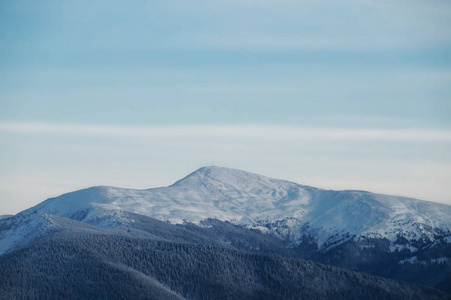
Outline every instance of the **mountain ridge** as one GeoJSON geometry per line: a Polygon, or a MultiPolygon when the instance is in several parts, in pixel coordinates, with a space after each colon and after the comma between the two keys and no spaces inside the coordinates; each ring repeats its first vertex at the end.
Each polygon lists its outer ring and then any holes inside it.
{"type": "Polygon", "coordinates": [[[437,237],[442,238],[451,234],[451,206],[443,204],[409,198],[377,194],[365,191],[349,190],[341,191],[325,190],[303,185],[288,181],[275,179],[235,169],[210,166],[198,169],[170,186],[139,190],[104,186],[93,187],[64,194],[47,200],[19,214],[25,214],[34,211],[62,216],[93,223],[107,211],[125,211],[144,215],[176,224],[193,223],[198,224],[203,220],[212,218],[276,234],[295,243],[305,234],[314,236],[320,247],[328,248],[340,241],[346,241],[345,235],[354,238],[366,237],[387,238],[392,244],[392,250],[408,246],[395,243],[401,235],[411,240],[425,239],[434,242],[437,237]]]}

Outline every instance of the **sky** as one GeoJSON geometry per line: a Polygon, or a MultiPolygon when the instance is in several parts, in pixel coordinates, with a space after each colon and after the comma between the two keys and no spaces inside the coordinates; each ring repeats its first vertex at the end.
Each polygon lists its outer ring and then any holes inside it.
{"type": "Polygon", "coordinates": [[[303,0],[117,1],[40,1],[6,0],[0,2],[0,214],[13,214],[66,192],[97,185],[108,185],[133,188],[148,188],[169,185],[202,166],[214,165],[235,168],[327,189],[353,189],[398,195],[451,204],[451,38],[451,2],[447,0],[368,0],[320,1],[303,0]]]}

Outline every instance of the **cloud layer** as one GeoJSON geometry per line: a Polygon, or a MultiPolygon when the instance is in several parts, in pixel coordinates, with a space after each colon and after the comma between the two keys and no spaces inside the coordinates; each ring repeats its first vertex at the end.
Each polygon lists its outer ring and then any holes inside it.
{"type": "Polygon", "coordinates": [[[349,141],[354,140],[360,140],[416,142],[420,143],[427,142],[434,142],[447,143],[451,142],[451,130],[400,129],[375,129],[341,128],[308,128],[288,126],[266,125],[198,125],[176,126],[131,126],[109,125],[89,125],[79,124],[49,123],[15,122],[0,122],[0,132],[9,133],[69,135],[136,138],[149,138],[156,137],[173,139],[220,138],[218,137],[252,140],[263,140],[273,141],[284,139],[335,140],[349,141]]]}

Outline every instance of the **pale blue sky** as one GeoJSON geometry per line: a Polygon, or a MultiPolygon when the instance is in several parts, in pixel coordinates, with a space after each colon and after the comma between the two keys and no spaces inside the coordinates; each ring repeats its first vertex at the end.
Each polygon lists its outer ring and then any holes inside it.
{"type": "Polygon", "coordinates": [[[15,213],[51,196],[86,186],[103,184],[143,188],[169,184],[198,167],[211,164],[245,169],[271,176],[332,189],[349,188],[404,195],[451,204],[451,141],[451,2],[443,0],[378,1],[352,0],[343,1],[245,0],[186,1],[23,1],[0,1],[0,213],[15,213]]]}

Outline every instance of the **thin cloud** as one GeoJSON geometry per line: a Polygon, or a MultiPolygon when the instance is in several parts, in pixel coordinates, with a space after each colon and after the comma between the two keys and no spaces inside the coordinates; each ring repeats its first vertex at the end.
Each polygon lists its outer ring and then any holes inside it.
{"type": "Polygon", "coordinates": [[[338,140],[387,141],[422,142],[451,142],[451,130],[402,129],[363,129],[341,128],[315,128],[268,125],[217,125],[139,126],[100,125],[84,124],[38,123],[22,122],[0,122],[0,133],[55,135],[68,135],[131,138],[151,137],[188,139],[207,138],[218,138],[218,137],[254,140],[274,140],[297,139],[320,140],[338,140]]]}

